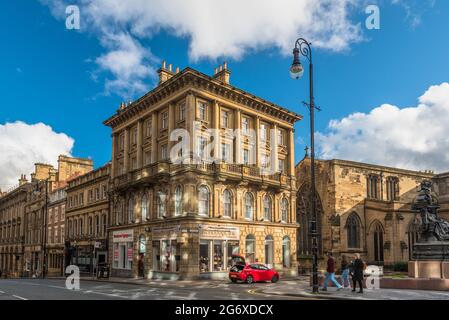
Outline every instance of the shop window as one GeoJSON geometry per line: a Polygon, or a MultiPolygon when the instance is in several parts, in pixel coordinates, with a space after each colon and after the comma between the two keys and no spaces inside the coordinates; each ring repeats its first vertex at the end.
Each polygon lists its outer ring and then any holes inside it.
{"type": "Polygon", "coordinates": [[[210,241],[206,240],[201,240],[200,243],[200,260],[199,262],[200,272],[210,272],[210,261],[209,257],[210,257],[209,247],[210,241]]]}
{"type": "Polygon", "coordinates": [[[213,271],[223,271],[224,269],[224,253],[223,251],[224,241],[220,240],[214,240],[213,243],[213,271]]]}
{"type": "Polygon", "coordinates": [[[282,247],[282,251],[283,267],[285,268],[289,268],[291,267],[290,252],[290,248],[291,244],[290,239],[287,235],[283,238],[282,247]]]}
{"type": "Polygon", "coordinates": [[[152,263],[153,271],[160,271],[160,241],[153,241],[152,244],[152,263]]]}
{"type": "Polygon", "coordinates": [[[238,255],[240,247],[239,246],[239,241],[228,241],[227,244],[227,267],[230,268],[232,267],[232,255],[238,255]]]}
{"type": "Polygon", "coordinates": [[[245,250],[245,258],[247,263],[254,263],[256,259],[255,260],[256,247],[256,243],[255,238],[253,235],[249,235],[246,237],[245,250]]]}

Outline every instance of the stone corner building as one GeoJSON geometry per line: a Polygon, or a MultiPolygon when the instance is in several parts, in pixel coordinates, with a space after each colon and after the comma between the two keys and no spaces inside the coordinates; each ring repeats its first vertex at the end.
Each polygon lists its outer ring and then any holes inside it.
{"type": "MultiPolygon", "coordinates": [[[[232,253],[243,255],[249,263],[257,261],[270,264],[284,274],[296,274],[296,237],[294,143],[293,124],[302,118],[294,113],[234,87],[229,84],[230,72],[224,64],[211,77],[190,68],[174,72],[164,64],[159,71],[160,85],[136,101],[127,105],[122,104],[115,114],[104,123],[112,129],[111,200],[111,224],[109,231],[110,262],[113,276],[168,278],[215,278],[227,276],[232,253]],[[208,128],[219,129],[219,139],[212,139],[215,149],[230,161],[218,163],[176,164],[168,160],[174,143],[168,137],[176,129],[185,129],[191,137],[192,149],[201,153],[205,144],[212,140],[203,133],[208,128]],[[262,175],[259,168],[271,158],[280,172],[272,175],[262,175]],[[245,134],[248,129],[257,130],[254,145],[245,134]],[[228,132],[241,128],[243,133],[232,137],[228,132]],[[274,139],[274,148],[265,147],[267,139],[274,139]],[[200,123],[200,133],[195,137],[194,123],[200,123]],[[269,129],[277,133],[274,138],[266,136],[269,129]],[[248,159],[254,154],[255,165],[248,164],[248,159]]],[[[181,154],[187,158],[193,157],[193,153],[185,154],[181,154]]]]}
{"type": "MultiPolygon", "coordinates": [[[[408,261],[414,244],[417,240],[417,223],[415,219],[415,212],[411,211],[411,204],[418,192],[420,183],[424,180],[433,180],[435,191],[439,194],[442,205],[441,216],[447,219],[449,215],[449,174],[436,175],[431,172],[421,172],[335,159],[333,160],[316,160],[316,191],[319,237],[320,266],[324,268],[324,254],[331,250],[338,259],[343,255],[352,257],[354,253],[359,253],[369,263],[381,265],[390,265],[408,261]]],[[[298,262],[300,271],[311,270],[311,245],[308,229],[310,218],[310,159],[307,155],[296,167],[296,175],[298,183],[297,204],[297,219],[300,226],[298,233],[298,262]]]]}

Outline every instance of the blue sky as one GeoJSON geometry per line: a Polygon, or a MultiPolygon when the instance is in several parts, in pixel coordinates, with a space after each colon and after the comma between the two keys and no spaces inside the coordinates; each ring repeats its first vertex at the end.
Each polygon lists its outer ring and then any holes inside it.
{"type": "MultiPolygon", "coordinates": [[[[0,89],[2,100],[0,110],[0,126],[8,122],[22,121],[30,125],[42,122],[58,133],[63,133],[74,139],[73,156],[92,157],[97,167],[111,159],[110,130],[101,122],[114,113],[123,97],[113,92],[106,92],[105,83],[114,79],[114,74],[98,66],[97,59],[113,48],[102,43],[99,31],[83,25],[83,11],[81,7],[81,31],[67,30],[63,19],[51,12],[52,4],[47,1],[16,0],[2,2],[0,13],[0,36],[4,44],[0,53],[0,89]]],[[[432,86],[438,86],[449,80],[449,42],[446,34],[449,29],[449,1],[420,1],[403,1],[393,5],[391,1],[380,1],[381,30],[367,30],[364,26],[366,16],[363,4],[348,10],[348,20],[356,26],[359,22],[362,39],[348,42],[347,47],[335,51],[320,45],[314,48],[315,70],[315,92],[317,103],[323,109],[316,117],[317,131],[322,132],[319,141],[328,152],[326,156],[351,158],[350,151],[341,152],[328,145],[334,141],[345,141],[350,144],[345,133],[337,132],[338,139],[329,133],[328,123],[333,119],[344,119],[357,112],[367,115],[375,108],[387,103],[400,108],[417,106],[419,98],[432,86]]],[[[155,27],[151,37],[137,37],[141,46],[152,52],[148,60],[148,75],[142,78],[142,83],[150,90],[155,86],[153,70],[161,58],[182,68],[189,66],[211,75],[215,66],[225,59],[232,71],[231,84],[304,115],[304,120],[296,125],[296,161],[301,159],[309,139],[307,110],[299,102],[308,99],[308,78],[297,81],[290,80],[288,71],[292,56],[273,44],[245,50],[243,54],[213,52],[199,58],[192,55],[191,37],[177,34],[172,29],[155,27]]],[[[420,154],[439,158],[427,168],[425,160],[397,163],[385,156],[385,164],[406,166],[416,169],[444,168],[444,163],[449,159],[448,155],[424,148],[409,155],[414,159],[420,154]]],[[[391,137],[392,140],[380,140],[386,147],[381,150],[373,147],[371,155],[354,153],[354,160],[374,162],[382,162],[383,156],[374,153],[389,152],[388,143],[399,137],[391,137]]],[[[0,166],[10,166],[16,147],[0,159],[0,166]]],[[[11,185],[11,179],[0,181],[0,188],[4,189],[11,185]]],[[[14,170],[26,170],[28,164],[20,164],[14,170]]],[[[39,146],[30,149],[39,157],[39,146]]],[[[140,94],[133,92],[132,97],[137,98],[140,94]]],[[[404,123],[405,128],[413,123],[404,123]]],[[[380,136],[388,133],[378,132],[380,136]]]]}

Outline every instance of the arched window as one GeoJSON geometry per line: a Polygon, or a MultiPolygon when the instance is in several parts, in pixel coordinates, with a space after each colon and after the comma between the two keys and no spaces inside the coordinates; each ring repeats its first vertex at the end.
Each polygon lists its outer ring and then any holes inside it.
{"type": "Polygon", "coordinates": [[[290,238],[287,236],[286,235],[283,239],[282,244],[282,251],[283,267],[285,268],[289,268],[291,267],[290,250],[291,245],[290,238]]]}
{"type": "Polygon", "coordinates": [[[272,236],[271,235],[267,235],[265,239],[265,264],[273,266],[274,260],[274,241],[272,236]]]}
{"type": "Polygon", "coordinates": [[[166,216],[166,201],[167,196],[165,192],[161,191],[159,191],[157,195],[157,214],[158,218],[162,218],[166,216]]]}
{"type": "Polygon", "coordinates": [[[399,179],[396,177],[388,177],[386,181],[387,200],[390,201],[395,201],[399,200],[399,179]]]}
{"type": "Polygon", "coordinates": [[[347,244],[348,248],[360,248],[360,225],[358,216],[354,213],[348,217],[348,218],[346,222],[347,236],[347,244]]]}
{"type": "Polygon", "coordinates": [[[255,260],[256,245],[256,241],[254,236],[253,235],[249,235],[246,237],[245,250],[246,248],[245,255],[245,259],[247,263],[254,263],[256,259],[255,260]]]}
{"type": "Polygon", "coordinates": [[[268,221],[272,221],[272,203],[271,198],[269,195],[265,195],[263,202],[264,210],[264,219],[268,221]]]}
{"type": "Polygon", "coordinates": [[[374,261],[377,262],[383,262],[384,260],[384,234],[382,226],[380,222],[376,222],[373,226],[373,234],[374,254],[374,261]]]}
{"type": "Polygon", "coordinates": [[[251,220],[253,220],[254,206],[254,199],[251,193],[249,193],[249,192],[245,194],[245,218],[251,220]]]}
{"type": "Polygon", "coordinates": [[[207,187],[205,186],[200,186],[198,190],[198,210],[200,215],[209,215],[209,191],[207,187]]]}
{"type": "Polygon", "coordinates": [[[135,198],[131,197],[128,202],[128,222],[129,224],[134,223],[134,199],[135,198]]]}
{"type": "Polygon", "coordinates": [[[232,195],[230,191],[226,189],[223,194],[223,216],[227,217],[231,217],[232,215],[232,195]]]}
{"type": "Polygon", "coordinates": [[[141,202],[141,222],[143,223],[148,220],[148,212],[149,207],[148,198],[146,194],[145,193],[142,197],[141,202]]]}
{"type": "Polygon", "coordinates": [[[180,216],[182,213],[183,208],[182,204],[183,194],[181,186],[177,186],[175,190],[175,216],[180,216]]]}
{"type": "Polygon", "coordinates": [[[288,206],[289,208],[288,200],[285,198],[284,197],[281,201],[281,221],[284,222],[288,222],[288,206]]]}

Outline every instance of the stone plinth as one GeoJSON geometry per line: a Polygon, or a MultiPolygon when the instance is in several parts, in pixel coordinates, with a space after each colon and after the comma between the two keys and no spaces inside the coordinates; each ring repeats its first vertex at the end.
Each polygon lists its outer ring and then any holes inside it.
{"type": "Polygon", "coordinates": [[[445,241],[437,241],[433,242],[426,242],[418,243],[414,244],[413,249],[413,260],[418,261],[449,261],[449,242],[445,241]]]}
{"type": "Polygon", "coordinates": [[[449,261],[409,261],[408,269],[409,277],[417,279],[417,278],[424,279],[449,279],[449,261]]]}

